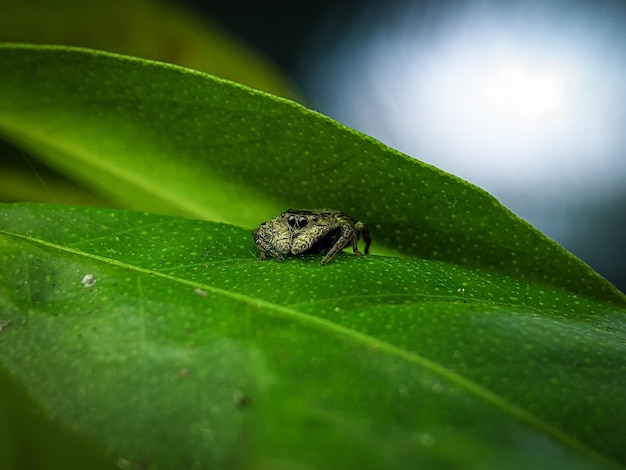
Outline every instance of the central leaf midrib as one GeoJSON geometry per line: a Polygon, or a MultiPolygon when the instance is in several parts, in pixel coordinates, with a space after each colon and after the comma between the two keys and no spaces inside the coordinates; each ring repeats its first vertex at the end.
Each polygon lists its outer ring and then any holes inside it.
{"type": "Polygon", "coordinates": [[[617,466],[614,462],[590,448],[576,438],[549,424],[537,416],[507,401],[503,398],[471,380],[435,362],[369,335],[322,318],[271,302],[232,292],[201,283],[187,280],[113,259],[82,251],[40,239],[4,230],[0,230],[4,235],[57,250],[57,251],[93,260],[109,265],[196,288],[246,304],[253,305],[268,315],[300,321],[300,325],[324,329],[338,336],[342,336],[369,349],[373,347],[378,352],[384,352],[420,366],[434,374],[453,384],[526,424],[552,437],[563,444],[611,467],[617,466]]]}

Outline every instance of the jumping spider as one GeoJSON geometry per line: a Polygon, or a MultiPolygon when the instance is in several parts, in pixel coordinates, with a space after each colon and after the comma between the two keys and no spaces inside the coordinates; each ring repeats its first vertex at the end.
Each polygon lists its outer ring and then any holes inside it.
{"type": "Polygon", "coordinates": [[[261,259],[266,259],[268,255],[279,260],[283,259],[284,255],[295,255],[307,253],[314,254],[326,254],[322,260],[322,264],[327,264],[335,254],[351,244],[354,252],[358,257],[362,256],[358,249],[357,244],[361,234],[366,244],[364,252],[368,255],[371,239],[367,227],[361,222],[357,222],[345,213],[328,209],[310,210],[302,209],[289,209],[279,216],[262,223],[254,233],[254,240],[260,251],[261,259]]]}

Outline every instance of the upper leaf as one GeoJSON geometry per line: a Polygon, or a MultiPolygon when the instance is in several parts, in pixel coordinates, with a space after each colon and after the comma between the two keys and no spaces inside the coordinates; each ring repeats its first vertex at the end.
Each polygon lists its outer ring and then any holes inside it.
{"type": "Polygon", "coordinates": [[[463,266],[475,266],[504,273],[521,280],[534,281],[623,305],[626,298],[595,272],[500,205],[491,195],[457,178],[404,155],[297,104],[197,72],[163,64],[82,49],[17,45],[0,46],[0,130],[11,140],[36,153],[57,168],[115,196],[126,207],[212,219],[251,227],[289,207],[328,207],[342,210],[368,224],[373,235],[373,252],[394,251],[426,259],[443,260],[463,266]]]}

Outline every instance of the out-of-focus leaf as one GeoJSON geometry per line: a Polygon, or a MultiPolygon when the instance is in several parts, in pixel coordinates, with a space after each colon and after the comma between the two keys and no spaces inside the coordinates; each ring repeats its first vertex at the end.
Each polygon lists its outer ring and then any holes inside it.
{"type": "Polygon", "coordinates": [[[58,203],[70,203],[101,207],[110,206],[111,202],[97,196],[75,184],[57,176],[48,174],[42,175],[28,166],[14,166],[6,164],[0,164],[0,201],[30,202],[51,201],[58,203]]]}
{"type": "Polygon", "coordinates": [[[38,1],[3,0],[0,18],[0,42],[23,42],[88,47],[181,65],[222,77],[282,96],[293,96],[292,91],[286,80],[276,68],[259,53],[209,20],[184,9],[172,1],[168,2],[151,0],[61,0],[38,1]]]}

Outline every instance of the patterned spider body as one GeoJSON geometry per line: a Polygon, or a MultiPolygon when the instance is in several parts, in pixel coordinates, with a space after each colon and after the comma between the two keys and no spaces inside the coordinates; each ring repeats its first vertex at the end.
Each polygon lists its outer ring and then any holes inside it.
{"type": "Polygon", "coordinates": [[[261,258],[266,260],[267,256],[282,260],[285,256],[303,254],[325,254],[321,264],[327,264],[335,254],[351,244],[356,256],[362,256],[358,249],[358,240],[361,235],[366,242],[365,253],[368,253],[371,240],[367,227],[361,222],[357,222],[351,217],[344,213],[328,209],[313,210],[301,209],[289,209],[279,216],[262,223],[254,234],[254,240],[260,251],[261,258]]]}

